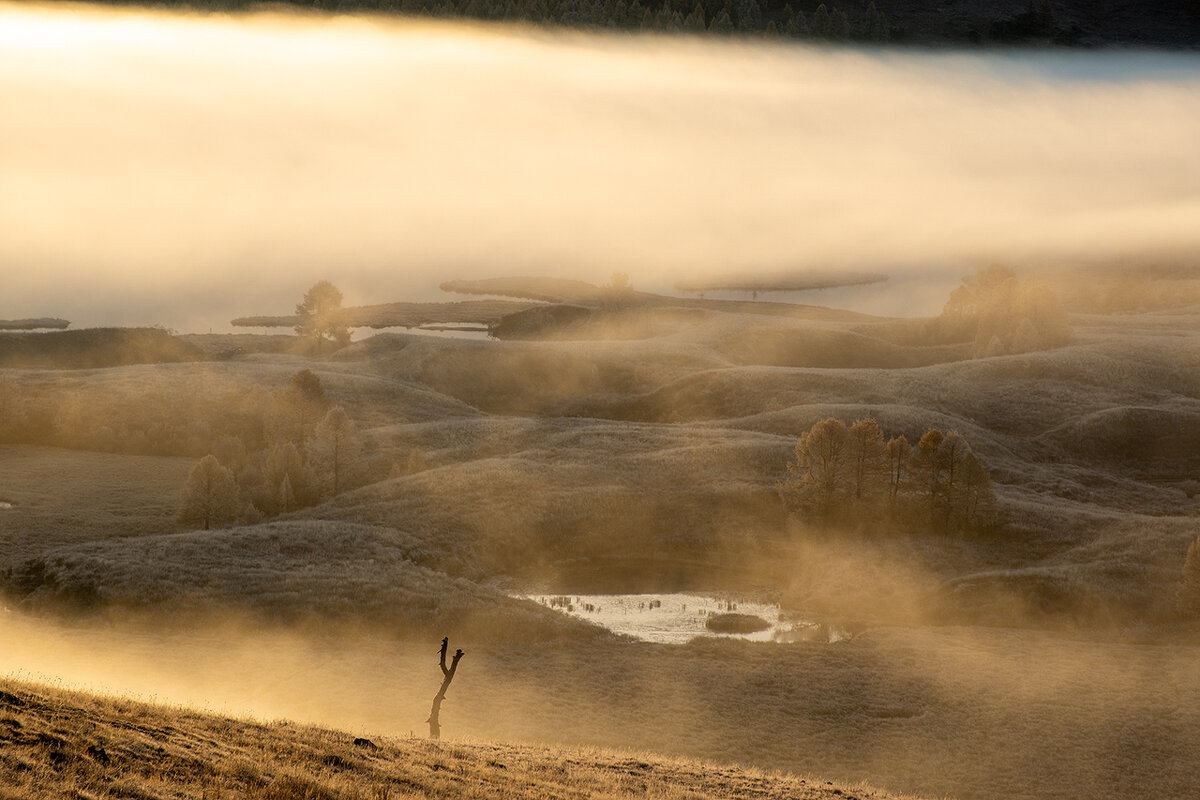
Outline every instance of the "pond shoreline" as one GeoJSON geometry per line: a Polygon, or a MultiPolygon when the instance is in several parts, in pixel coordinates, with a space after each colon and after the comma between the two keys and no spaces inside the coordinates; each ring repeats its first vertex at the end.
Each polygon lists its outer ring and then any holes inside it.
{"type": "Polygon", "coordinates": [[[648,593],[644,594],[522,594],[513,596],[535,602],[559,612],[593,623],[614,633],[657,644],[686,644],[698,638],[737,639],[760,642],[791,643],[803,642],[832,643],[851,640],[852,631],[825,622],[798,617],[783,610],[776,604],[687,593],[648,593]],[[739,617],[761,620],[762,624],[753,626],[755,630],[722,630],[719,624],[714,628],[709,622],[727,617],[739,617]]]}

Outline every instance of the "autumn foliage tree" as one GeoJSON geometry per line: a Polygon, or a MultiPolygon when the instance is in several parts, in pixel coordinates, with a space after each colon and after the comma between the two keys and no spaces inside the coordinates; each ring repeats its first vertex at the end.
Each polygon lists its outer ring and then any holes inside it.
{"type": "Polygon", "coordinates": [[[875,488],[885,463],[883,458],[886,448],[879,425],[873,418],[857,419],[848,430],[848,438],[851,473],[851,482],[855,499],[861,500],[875,488]]]}
{"type": "Polygon", "coordinates": [[[320,379],[309,368],[299,371],[292,376],[287,387],[276,395],[273,411],[274,440],[279,441],[291,441],[303,446],[329,408],[330,404],[320,379]]]}
{"type": "Polygon", "coordinates": [[[182,526],[209,529],[233,523],[238,517],[241,510],[238,488],[232,473],[211,454],[202,458],[190,472],[183,493],[183,501],[177,520],[182,526]]]}
{"type": "Polygon", "coordinates": [[[789,464],[789,469],[796,477],[791,487],[793,496],[799,506],[821,516],[827,515],[836,507],[838,498],[845,486],[849,475],[848,463],[849,432],[844,423],[834,418],[829,418],[813,425],[811,429],[801,436],[795,447],[796,462],[789,464]]]}
{"type": "Polygon", "coordinates": [[[888,493],[889,501],[893,502],[897,499],[900,489],[908,475],[913,455],[913,449],[903,434],[888,440],[885,447],[888,475],[888,493]]]}
{"type": "Polygon", "coordinates": [[[317,428],[312,448],[314,455],[322,470],[325,483],[329,486],[332,495],[336,496],[345,486],[349,471],[356,459],[361,445],[357,433],[356,426],[341,406],[331,407],[317,428]]]}

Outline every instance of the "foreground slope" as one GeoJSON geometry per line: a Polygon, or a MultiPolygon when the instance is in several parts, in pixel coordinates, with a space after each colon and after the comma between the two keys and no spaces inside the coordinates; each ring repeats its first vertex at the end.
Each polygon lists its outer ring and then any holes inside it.
{"type": "Polygon", "coordinates": [[[872,798],[880,800],[897,796],[862,787],[846,787],[807,778],[615,752],[486,743],[436,742],[412,738],[373,741],[347,733],[280,722],[266,724],[62,691],[0,680],[0,777],[0,796],[11,798],[219,797],[340,799],[373,797],[510,798],[657,796],[663,798],[872,798]]]}

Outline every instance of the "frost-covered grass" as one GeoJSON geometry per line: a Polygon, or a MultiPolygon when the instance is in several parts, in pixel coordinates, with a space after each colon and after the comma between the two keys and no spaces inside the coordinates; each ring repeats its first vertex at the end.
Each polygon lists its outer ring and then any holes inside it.
{"type": "Polygon", "coordinates": [[[566,619],[534,604],[413,563],[417,542],[393,530],[324,521],[289,521],[215,531],[200,531],[91,543],[51,552],[14,570],[14,586],[29,593],[16,597],[25,608],[65,608],[92,613],[118,609],[200,617],[230,611],[288,623],[339,620],[367,627],[414,634],[444,631],[474,632],[487,638],[514,641],[559,636],[597,636],[600,630],[566,619]]]}
{"type": "MultiPolygon", "coordinates": [[[[647,579],[669,561],[672,569],[753,571],[791,537],[776,493],[798,435],[824,416],[875,416],[887,434],[904,433],[912,443],[929,427],[961,431],[992,473],[1002,504],[1004,529],[972,547],[926,538],[918,546],[932,573],[945,581],[986,573],[992,583],[1008,568],[1037,571],[1047,583],[1113,610],[1128,600],[1135,616],[1166,610],[1198,504],[1180,489],[1200,466],[1187,441],[1200,414],[1200,326],[1194,317],[1175,315],[1166,329],[1154,315],[1079,319],[1074,342],[1062,348],[1019,355],[900,368],[805,368],[755,364],[755,337],[797,337],[836,361],[844,334],[870,335],[869,322],[705,313],[689,317],[683,330],[639,341],[463,342],[388,335],[358,343],[327,360],[261,353],[214,364],[157,365],[72,373],[6,372],[6,389],[68,399],[133,424],[167,413],[176,421],[223,398],[283,385],[298,368],[314,368],[332,400],[347,407],[368,442],[375,478],[396,476],[291,516],[384,528],[403,541],[413,564],[477,581],[494,577],[535,578],[553,589],[557,575],[602,572],[613,559],[640,560],[647,579]],[[463,401],[490,397],[498,386],[509,400],[527,392],[544,415],[487,414],[463,401]],[[1122,570],[1097,553],[1100,542],[1125,554],[1122,570]],[[401,476],[414,452],[426,470],[401,476]],[[559,416],[571,408],[598,416],[559,416]]],[[[10,527],[9,563],[117,528],[86,496],[53,530],[10,527]]],[[[136,504],[157,514],[134,512],[125,533],[167,533],[178,490],[152,475],[153,497],[136,504]]],[[[776,574],[790,568],[787,557],[777,560],[776,574]]],[[[70,495],[66,481],[52,493],[70,495]]]]}
{"type": "Polygon", "coordinates": [[[0,499],[13,505],[0,511],[0,570],[48,550],[80,542],[157,533],[172,529],[179,505],[180,490],[194,461],[186,458],[117,455],[21,445],[0,445],[0,499]]]}
{"type": "MultiPolygon", "coordinates": [[[[377,458],[402,466],[415,450],[425,464],[260,526],[178,534],[171,520],[190,461],[4,448],[0,456],[4,564],[17,562],[20,610],[101,610],[79,663],[111,650],[162,655],[154,633],[144,651],[102,638],[123,612],[155,610],[202,627],[216,613],[355,633],[331,646],[304,643],[297,655],[259,653],[287,690],[263,688],[279,708],[400,733],[419,727],[438,677],[429,663],[441,634],[454,633],[468,653],[446,711],[471,735],[636,747],[863,779],[922,794],[980,797],[1183,797],[1194,793],[1200,722],[1196,715],[1194,630],[1171,622],[1171,597],[1200,509],[1180,488],[1200,465],[1187,445],[1200,404],[1200,318],[1080,318],[1073,343],[1055,350],[966,361],[870,339],[870,322],[707,315],[688,316],[686,329],[625,342],[468,342],[380,337],[323,360],[265,353],[220,362],[64,373],[4,371],[3,390],[87,404],[130,423],[211,408],[214,398],[282,386],[297,369],[313,368],[333,401],[347,406],[377,458]],[[851,530],[827,530],[789,520],[775,494],[798,434],[830,416],[876,416],[885,431],[915,440],[929,427],[961,431],[993,473],[1003,525],[972,540],[866,524],[851,530]],[[537,587],[583,595],[582,580],[707,582],[706,590],[747,585],[777,593],[785,607],[869,629],[848,643],[781,645],[717,642],[663,648],[619,639],[504,595],[537,587]],[[837,362],[845,350],[868,367],[796,366],[837,362]],[[934,627],[966,622],[1009,626],[1013,629],[934,627]],[[410,636],[399,646],[380,631],[410,636]],[[1127,642],[1130,630],[1156,643],[1127,642]],[[1082,641],[1079,629],[1109,641],[1082,641]]],[[[265,636],[210,646],[204,668],[246,678],[244,652],[278,644],[265,636]]]]}

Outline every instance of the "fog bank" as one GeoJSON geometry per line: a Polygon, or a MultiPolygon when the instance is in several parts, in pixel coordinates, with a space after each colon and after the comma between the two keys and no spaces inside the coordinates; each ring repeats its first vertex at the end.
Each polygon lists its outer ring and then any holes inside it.
{"type": "Polygon", "coordinates": [[[0,259],[6,282],[0,318],[52,314],[82,324],[158,322],[183,329],[203,328],[242,314],[287,312],[308,283],[326,277],[345,290],[347,303],[432,298],[441,279],[527,272],[602,281],[615,269],[627,271],[637,288],[656,289],[704,273],[808,267],[866,269],[898,275],[959,273],[975,262],[1163,256],[1200,246],[1200,57],[1193,54],[866,51],[707,39],[583,35],[508,27],[272,13],[233,17],[0,4],[0,259]]]}

